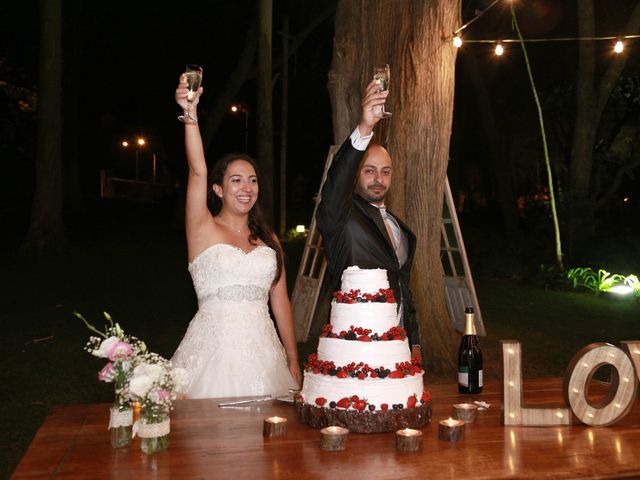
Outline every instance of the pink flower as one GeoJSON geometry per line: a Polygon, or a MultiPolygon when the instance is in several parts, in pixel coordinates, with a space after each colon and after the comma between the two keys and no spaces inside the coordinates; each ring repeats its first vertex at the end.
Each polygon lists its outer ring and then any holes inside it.
{"type": "Polygon", "coordinates": [[[171,393],[165,389],[159,388],[157,392],[159,400],[162,401],[170,400],[171,396],[171,393]]]}
{"type": "Polygon", "coordinates": [[[149,393],[148,397],[150,401],[157,404],[172,400],[171,399],[171,392],[165,389],[159,387],[154,389],[149,393]]]}
{"type": "Polygon", "coordinates": [[[112,346],[108,353],[108,357],[111,361],[115,361],[123,359],[131,355],[133,351],[132,346],[128,343],[119,341],[112,346]]]}
{"type": "Polygon", "coordinates": [[[114,365],[110,362],[109,362],[102,368],[98,374],[98,376],[99,380],[108,383],[112,382],[115,374],[114,365]]]}

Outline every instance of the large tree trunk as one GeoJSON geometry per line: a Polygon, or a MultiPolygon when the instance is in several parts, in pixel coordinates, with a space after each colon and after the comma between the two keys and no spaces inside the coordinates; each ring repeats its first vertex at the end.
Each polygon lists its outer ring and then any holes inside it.
{"type": "Polygon", "coordinates": [[[460,2],[449,0],[341,0],[338,5],[334,56],[329,79],[334,117],[335,143],[341,143],[355,126],[358,119],[361,92],[372,78],[372,69],[375,64],[389,63],[391,68],[390,96],[386,107],[394,116],[378,123],[375,141],[386,145],[394,161],[394,179],[389,200],[392,209],[405,219],[417,235],[418,243],[412,278],[412,291],[418,312],[425,362],[429,371],[453,374],[456,365],[455,358],[458,336],[449,317],[445,301],[442,268],[440,258],[440,230],[453,110],[455,49],[447,39],[455,29],[459,20],[460,2]]]}
{"type": "Polygon", "coordinates": [[[257,154],[261,172],[260,198],[265,217],[269,224],[274,225],[274,178],[275,174],[274,159],[272,101],[272,0],[260,0],[259,5],[258,68],[258,86],[257,137],[257,154]]]}
{"type": "Polygon", "coordinates": [[[37,125],[36,183],[29,228],[22,250],[27,254],[46,254],[55,253],[63,249],[65,244],[63,230],[62,207],[62,182],[61,137],[62,128],[61,103],[62,52],[61,43],[61,0],[40,0],[41,22],[38,91],[37,125]]]}

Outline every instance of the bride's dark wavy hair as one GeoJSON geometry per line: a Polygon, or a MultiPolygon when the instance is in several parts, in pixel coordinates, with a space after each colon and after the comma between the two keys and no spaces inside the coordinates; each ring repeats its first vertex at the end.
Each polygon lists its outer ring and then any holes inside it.
{"type": "MultiPolygon", "coordinates": [[[[214,192],[212,186],[216,184],[222,187],[225,174],[229,165],[236,160],[244,160],[251,164],[258,176],[258,170],[257,165],[254,159],[248,155],[243,153],[229,153],[218,159],[210,170],[208,176],[208,185],[207,204],[210,211],[215,216],[220,213],[222,206],[222,200],[214,192]]],[[[249,240],[251,244],[255,245],[255,241],[259,239],[276,252],[277,268],[275,278],[273,284],[277,283],[282,273],[283,257],[283,252],[278,243],[274,238],[274,233],[264,220],[257,201],[249,212],[248,220],[248,224],[250,232],[249,240]]]]}

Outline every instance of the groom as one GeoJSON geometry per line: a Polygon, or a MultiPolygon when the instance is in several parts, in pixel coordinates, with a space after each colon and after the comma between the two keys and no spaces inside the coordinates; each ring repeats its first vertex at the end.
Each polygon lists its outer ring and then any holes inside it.
{"type": "Polygon", "coordinates": [[[379,113],[389,91],[379,92],[374,81],[368,85],[362,104],[362,111],[359,125],[340,148],[334,157],[321,193],[321,200],[316,215],[317,224],[323,236],[329,272],[334,290],[339,288],[342,271],[351,265],[366,269],[379,268],[387,270],[390,285],[399,304],[398,315],[399,323],[406,329],[413,356],[421,358],[419,333],[415,310],[409,289],[411,268],[417,238],[403,222],[386,210],[384,200],[392,180],[392,162],[388,152],[380,145],[373,144],[369,146],[374,127],[380,119],[379,113]]]}

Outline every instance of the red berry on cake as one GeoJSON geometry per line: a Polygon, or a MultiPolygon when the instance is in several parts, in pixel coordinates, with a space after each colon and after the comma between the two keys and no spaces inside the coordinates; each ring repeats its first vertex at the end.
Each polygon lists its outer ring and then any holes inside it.
{"type": "Polygon", "coordinates": [[[354,395],[349,399],[353,402],[356,402],[360,400],[359,397],[360,396],[354,395]]]}
{"type": "Polygon", "coordinates": [[[341,370],[337,372],[336,375],[337,378],[347,378],[348,376],[348,374],[346,370],[341,370]]]}
{"type": "Polygon", "coordinates": [[[350,399],[346,397],[344,397],[337,402],[336,406],[339,408],[347,409],[350,407],[351,403],[350,399]]]}
{"type": "Polygon", "coordinates": [[[394,379],[400,378],[404,378],[405,376],[405,375],[402,371],[398,370],[394,370],[389,374],[389,378],[396,378],[394,379]]]}
{"type": "Polygon", "coordinates": [[[386,403],[382,403],[380,406],[381,410],[383,411],[387,411],[389,407],[390,406],[386,403]]]}
{"type": "Polygon", "coordinates": [[[367,342],[371,342],[371,338],[367,335],[362,335],[357,338],[358,341],[367,342]]]}
{"type": "Polygon", "coordinates": [[[408,397],[407,402],[407,408],[414,408],[417,403],[417,396],[415,395],[411,395],[413,396],[408,397]]]}
{"type": "Polygon", "coordinates": [[[366,378],[366,374],[364,372],[360,372],[359,374],[358,372],[357,378],[361,380],[364,380],[366,378]]]}
{"type": "Polygon", "coordinates": [[[319,406],[323,406],[326,402],[326,398],[322,397],[318,397],[317,399],[316,397],[315,403],[319,406]]]}
{"type": "Polygon", "coordinates": [[[366,406],[366,401],[364,400],[358,400],[353,404],[353,408],[354,408],[357,410],[361,411],[365,410],[366,406]]]}
{"type": "Polygon", "coordinates": [[[425,385],[421,398],[421,402],[422,401],[425,403],[429,402],[431,400],[431,396],[428,391],[425,385]]]}

